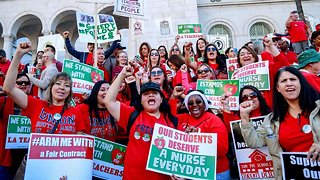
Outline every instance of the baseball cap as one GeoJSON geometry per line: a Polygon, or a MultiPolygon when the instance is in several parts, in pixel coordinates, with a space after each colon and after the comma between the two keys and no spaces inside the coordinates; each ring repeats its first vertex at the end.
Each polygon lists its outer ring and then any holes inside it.
{"type": "Polygon", "coordinates": [[[5,57],[6,57],[6,52],[2,49],[0,49],[0,56],[5,57]]]}
{"type": "Polygon", "coordinates": [[[155,90],[161,93],[162,93],[160,87],[161,86],[157,83],[152,82],[148,82],[143,84],[142,85],[140,89],[141,94],[149,90],[155,90]]]}

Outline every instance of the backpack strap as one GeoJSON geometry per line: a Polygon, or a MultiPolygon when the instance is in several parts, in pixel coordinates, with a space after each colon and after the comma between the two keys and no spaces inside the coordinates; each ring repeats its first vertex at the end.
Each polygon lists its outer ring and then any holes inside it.
{"type": "Polygon", "coordinates": [[[130,134],[130,130],[136,119],[140,113],[142,111],[138,111],[136,108],[130,115],[127,126],[127,136],[131,135],[130,134]]]}
{"type": "Polygon", "coordinates": [[[7,99],[7,95],[6,97],[5,95],[4,100],[3,106],[0,113],[0,118],[2,118],[3,114],[3,113],[7,99]]]}

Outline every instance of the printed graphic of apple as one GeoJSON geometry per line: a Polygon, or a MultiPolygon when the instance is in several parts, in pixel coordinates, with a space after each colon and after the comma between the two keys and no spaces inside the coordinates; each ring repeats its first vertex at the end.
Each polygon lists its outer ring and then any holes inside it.
{"type": "Polygon", "coordinates": [[[195,33],[199,33],[201,29],[199,26],[194,26],[194,28],[193,28],[195,33]]]}
{"type": "Polygon", "coordinates": [[[94,71],[92,71],[91,74],[91,78],[94,83],[98,82],[98,81],[102,80],[102,79],[101,75],[94,71]]]}
{"type": "Polygon", "coordinates": [[[155,141],[155,146],[160,150],[164,148],[166,142],[165,141],[163,138],[164,137],[159,137],[156,139],[155,139],[154,143],[155,141]]]}
{"type": "Polygon", "coordinates": [[[112,157],[112,161],[114,165],[118,165],[123,164],[125,155],[125,151],[120,147],[120,149],[115,149],[113,150],[111,155],[112,157]]]}
{"type": "Polygon", "coordinates": [[[237,91],[237,86],[235,84],[229,83],[231,84],[226,84],[224,87],[224,92],[227,96],[231,96],[235,94],[237,91]]]}
{"type": "Polygon", "coordinates": [[[233,65],[231,65],[228,70],[231,72],[234,72],[235,68],[235,66],[233,65]]]}

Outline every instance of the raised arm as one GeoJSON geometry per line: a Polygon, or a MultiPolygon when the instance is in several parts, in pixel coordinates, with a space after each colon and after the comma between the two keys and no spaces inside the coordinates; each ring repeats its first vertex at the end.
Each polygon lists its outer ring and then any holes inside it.
{"type": "Polygon", "coordinates": [[[69,53],[76,58],[80,60],[80,62],[84,63],[85,60],[82,58],[80,58],[84,56],[80,54],[84,54],[84,52],[82,52],[75,50],[75,49],[71,44],[71,42],[69,38],[69,33],[70,32],[66,31],[64,32],[63,33],[63,37],[65,40],[65,45],[67,49],[68,53],[69,53]]]}
{"type": "Polygon", "coordinates": [[[104,52],[105,58],[105,59],[109,58],[112,53],[114,52],[117,47],[119,42],[120,42],[120,40],[117,40],[113,41],[109,49],[108,49],[104,52]]]}
{"type": "Polygon", "coordinates": [[[16,79],[18,72],[18,68],[21,60],[23,56],[31,50],[31,44],[29,43],[22,43],[17,46],[17,48],[15,54],[8,70],[4,83],[4,90],[13,100],[20,108],[24,109],[27,107],[28,101],[27,94],[26,94],[21,90],[15,86],[16,79]]]}
{"type": "Polygon", "coordinates": [[[292,14],[291,12],[288,18],[287,18],[286,22],[285,26],[286,24],[286,28],[290,28],[290,25],[292,14]]]}
{"type": "Polygon", "coordinates": [[[121,84],[125,78],[132,75],[133,71],[133,70],[131,67],[127,66],[125,66],[117,77],[111,85],[103,101],[104,101],[105,105],[112,116],[118,121],[120,117],[120,102],[116,100],[116,97],[120,88],[121,84]]]}
{"type": "Polygon", "coordinates": [[[55,75],[59,73],[57,69],[55,68],[50,68],[48,69],[47,70],[45,76],[43,80],[38,79],[33,76],[29,74],[28,75],[29,78],[32,83],[38,87],[42,89],[47,89],[49,86],[51,81],[55,75]]]}
{"type": "Polygon", "coordinates": [[[190,58],[190,51],[192,44],[190,41],[188,44],[187,42],[184,46],[185,50],[184,48],[185,53],[185,57],[183,58],[185,58],[185,62],[187,66],[195,71],[196,71],[197,67],[197,63],[196,62],[192,62],[190,58]]]}

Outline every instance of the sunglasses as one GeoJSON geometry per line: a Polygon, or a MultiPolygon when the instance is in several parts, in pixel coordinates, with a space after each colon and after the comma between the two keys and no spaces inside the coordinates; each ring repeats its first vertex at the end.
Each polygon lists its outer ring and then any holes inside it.
{"type": "Polygon", "coordinates": [[[188,106],[199,105],[203,102],[202,101],[198,99],[198,100],[193,101],[189,101],[188,104],[188,106]]]}
{"type": "Polygon", "coordinates": [[[201,74],[210,72],[212,71],[208,68],[204,68],[206,69],[200,70],[201,69],[197,70],[197,74],[201,74]]]}
{"type": "Polygon", "coordinates": [[[163,71],[159,70],[157,71],[152,71],[150,72],[151,76],[154,76],[152,77],[159,75],[159,76],[163,75],[163,71]]]}
{"type": "Polygon", "coordinates": [[[173,48],[173,51],[179,51],[179,48],[173,48]]]}
{"type": "Polygon", "coordinates": [[[151,52],[150,55],[153,56],[158,56],[160,55],[156,52],[151,52]]]}
{"type": "Polygon", "coordinates": [[[16,81],[16,84],[19,85],[23,85],[23,84],[27,86],[28,85],[30,85],[30,82],[28,81],[16,81]]]}
{"type": "Polygon", "coordinates": [[[209,46],[207,49],[207,51],[215,51],[218,50],[214,47],[210,48],[209,46]]]}
{"type": "Polygon", "coordinates": [[[252,92],[252,93],[245,95],[244,95],[241,97],[242,101],[247,101],[249,98],[250,96],[250,99],[253,99],[257,97],[257,93],[256,92],[252,92]]]}

